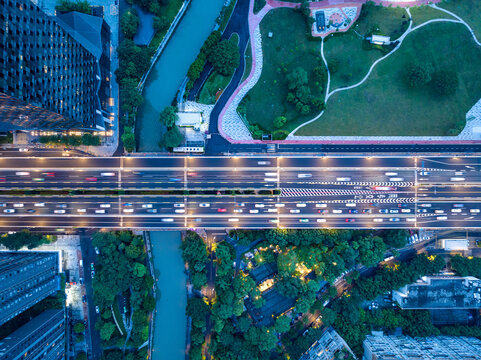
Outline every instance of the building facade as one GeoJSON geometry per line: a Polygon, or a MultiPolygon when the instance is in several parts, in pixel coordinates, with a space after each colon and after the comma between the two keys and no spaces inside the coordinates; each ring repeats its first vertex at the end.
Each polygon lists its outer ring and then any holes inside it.
{"type": "Polygon", "coordinates": [[[397,302],[402,309],[426,309],[430,310],[437,309],[477,309],[481,308],[481,280],[473,277],[437,276],[431,277],[423,277],[414,284],[407,285],[402,288],[392,292],[393,300],[397,302]]]}
{"type": "Polygon", "coordinates": [[[424,338],[413,338],[406,336],[384,335],[381,333],[368,335],[363,344],[364,348],[364,360],[437,360],[441,359],[458,360],[477,360],[481,359],[481,340],[474,338],[445,336],[441,336],[424,338]]]}
{"type": "Polygon", "coordinates": [[[59,289],[59,254],[55,252],[32,252],[0,252],[0,325],[8,321],[27,309],[49,296],[55,294],[59,289]]]}
{"type": "MultiPolygon", "coordinates": [[[[110,30],[102,18],[74,12],[53,17],[47,15],[30,0],[0,0],[0,92],[22,102],[54,112],[65,118],[65,122],[41,122],[36,116],[24,117],[22,125],[25,129],[72,129],[91,128],[103,129],[107,113],[101,106],[108,103],[108,96],[104,96],[107,91],[105,86],[109,87],[110,71],[110,30]]],[[[16,114],[9,112],[0,112],[0,122],[5,124],[14,123],[16,114]]]]}
{"type": "Polygon", "coordinates": [[[302,356],[299,360],[326,360],[356,358],[347,344],[341,336],[331,327],[322,334],[321,338],[314,343],[302,356]]]}
{"type": "Polygon", "coordinates": [[[3,360],[58,360],[65,359],[65,313],[64,309],[53,309],[45,311],[0,341],[0,358],[3,360]]]}

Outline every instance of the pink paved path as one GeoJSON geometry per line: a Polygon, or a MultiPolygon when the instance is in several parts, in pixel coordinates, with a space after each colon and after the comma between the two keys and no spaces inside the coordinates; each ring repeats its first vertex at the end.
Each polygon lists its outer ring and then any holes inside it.
{"type": "MultiPolygon", "coordinates": [[[[317,141],[309,140],[292,140],[272,141],[250,140],[234,140],[224,133],[222,126],[222,122],[225,112],[242,88],[251,80],[254,75],[256,66],[256,56],[252,42],[255,30],[264,16],[273,8],[284,7],[296,8],[300,6],[300,3],[295,3],[272,0],[267,0],[265,7],[256,14],[253,13],[254,0],[251,0],[249,7],[249,32],[251,41],[252,61],[252,67],[249,75],[236,89],[229,99],[219,115],[218,128],[221,135],[227,140],[232,143],[239,144],[258,144],[262,143],[283,144],[379,144],[470,144],[479,143],[479,141],[473,140],[421,140],[321,140],[317,141]]],[[[363,4],[368,0],[324,0],[310,3],[310,8],[317,8],[335,5],[346,4],[363,4]]],[[[400,6],[400,7],[425,5],[429,3],[438,3],[442,0],[423,0],[400,2],[393,3],[388,1],[374,0],[375,4],[380,4],[384,6],[400,6]]]]}

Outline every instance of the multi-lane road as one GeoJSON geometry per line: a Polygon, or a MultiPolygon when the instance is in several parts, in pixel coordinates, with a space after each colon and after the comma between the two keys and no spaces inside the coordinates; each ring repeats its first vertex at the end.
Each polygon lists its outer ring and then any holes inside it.
{"type": "Polygon", "coordinates": [[[0,229],[30,228],[137,228],[142,229],[165,228],[222,228],[227,227],[260,228],[270,227],[381,228],[472,228],[481,227],[481,157],[241,157],[167,157],[145,158],[136,157],[116,158],[27,158],[0,158],[0,229]],[[79,189],[97,190],[81,195],[62,195],[79,189]],[[102,195],[103,190],[119,190],[117,195],[102,195]],[[31,189],[38,190],[35,196],[29,195],[31,189]],[[50,190],[48,194],[40,189],[50,190]]]}

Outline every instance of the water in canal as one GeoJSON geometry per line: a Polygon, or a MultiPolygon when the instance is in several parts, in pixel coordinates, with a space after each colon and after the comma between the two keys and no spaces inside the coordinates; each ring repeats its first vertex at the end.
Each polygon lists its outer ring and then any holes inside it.
{"type": "Polygon", "coordinates": [[[179,247],[181,243],[181,231],[158,231],[156,232],[150,232],[154,265],[157,279],[157,287],[160,291],[161,295],[157,298],[156,307],[156,313],[154,325],[154,332],[152,360],[184,360],[185,356],[186,320],[185,312],[186,302],[186,277],[184,273],[184,266],[179,247]]]}
{"type": "Polygon", "coordinates": [[[170,105],[187,73],[189,66],[195,59],[203,43],[212,30],[215,24],[215,20],[220,13],[225,0],[192,0],[190,5],[149,76],[146,82],[143,93],[144,101],[137,114],[137,130],[139,145],[139,151],[144,152],[160,151],[158,143],[164,130],[159,121],[159,113],[166,106],[170,105]]]}

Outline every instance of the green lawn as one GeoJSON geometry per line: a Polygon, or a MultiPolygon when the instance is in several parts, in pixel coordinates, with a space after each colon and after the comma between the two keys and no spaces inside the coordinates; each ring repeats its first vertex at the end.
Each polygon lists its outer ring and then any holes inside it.
{"type": "Polygon", "coordinates": [[[433,8],[429,6],[422,6],[418,7],[414,7],[410,9],[411,14],[413,19],[413,27],[421,24],[429,20],[438,18],[443,19],[454,19],[453,17],[445,13],[440,10],[433,8]]]}
{"type": "Polygon", "coordinates": [[[215,71],[213,71],[208,78],[201,90],[199,97],[199,103],[206,104],[215,104],[216,100],[216,94],[220,89],[224,90],[230,82],[231,77],[227,77],[220,74],[215,71]]]}
{"type": "Polygon", "coordinates": [[[257,14],[266,4],[266,0],[254,0],[254,6],[253,10],[254,14],[257,14]]]}
{"type": "Polygon", "coordinates": [[[435,23],[426,26],[409,35],[399,50],[390,57],[379,64],[365,83],[357,88],[335,94],[328,100],[326,112],[319,120],[300,129],[295,135],[312,136],[316,135],[335,136],[419,136],[435,135],[444,136],[455,123],[465,119],[465,113],[481,98],[481,47],[476,45],[467,29],[462,24],[444,23],[435,23]],[[403,68],[416,61],[432,63],[435,69],[454,70],[459,74],[459,87],[454,95],[441,98],[431,93],[429,89],[412,90],[407,87],[402,79],[403,68]]]}
{"type": "Polygon", "coordinates": [[[479,41],[481,41],[481,0],[445,0],[441,3],[437,5],[454,13],[460,17],[469,24],[475,33],[479,41]]]}
{"type": "Polygon", "coordinates": [[[400,37],[408,25],[408,16],[406,10],[400,8],[377,6],[372,3],[368,3],[363,5],[358,19],[352,28],[360,34],[364,36],[369,35],[373,32],[379,34],[390,36],[392,40],[400,37]]]}
{"type": "Polygon", "coordinates": [[[252,67],[252,55],[251,43],[249,39],[244,56],[245,62],[245,68],[244,73],[242,78],[241,83],[248,77],[251,71],[252,67]]]}
{"type": "Polygon", "coordinates": [[[297,10],[286,8],[279,8],[269,12],[261,22],[261,28],[263,52],[263,68],[261,77],[254,88],[250,90],[243,102],[246,104],[247,120],[252,124],[257,124],[267,130],[273,130],[273,120],[278,116],[286,116],[288,120],[286,130],[291,130],[303,122],[309,119],[317,112],[313,109],[311,114],[302,116],[296,110],[294,105],[286,102],[287,92],[286,74],[290,72],[297,67],[301,67],[308,72],[310,80],[309,86],[313,95],[317,97],[322,96],[322,84],[316,84],[311,73],[315,66],[323,65],[320,55],[320,40],[309,40],[306,34],[306,25],[303,17],[297,10]],[[273,32],[273,38],[268,37],[269,32],[273,32]]]}

